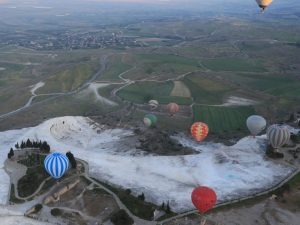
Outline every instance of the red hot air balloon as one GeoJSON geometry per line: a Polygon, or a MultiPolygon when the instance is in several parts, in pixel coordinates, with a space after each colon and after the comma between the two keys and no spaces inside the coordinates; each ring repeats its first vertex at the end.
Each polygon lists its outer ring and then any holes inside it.
{"type": "Polygon", "coordinates": [[[217,199],[217,197],[215,191],[208,187],[204,186],[201,186],[194,189],[191,195],[192,202],[197,209],[198,209],[201,214],[204,214],[215,206],[217,199]]]}
{"type": "Polygon", "coordinates": [[[208,125],[202,122],[198,122],[194,123],[191,127],[191,133],[193,137],[194,137],[196,141],[200,142],[204,140],[208,134],[209,130],[208,125]]]}
{"type": "Polygon", "coordinates": [[[178,104],[174,103],[169,103],[167,106],[167,108],[171,116],[172,116],[178,112],[179,111],[179,107],[178,104]]]}

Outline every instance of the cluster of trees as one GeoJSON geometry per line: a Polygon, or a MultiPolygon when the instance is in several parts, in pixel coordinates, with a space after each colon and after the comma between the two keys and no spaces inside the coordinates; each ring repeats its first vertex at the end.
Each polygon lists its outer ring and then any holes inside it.
{"type": "Polygon", "coordinates": [[[29,139],[26,140],[28,141],[22,141],[20,145],[19,144],[18,142],[15,146],[16,149],[33,148],[39,148],[42,152],[49,153],[50,151],[50,145],[45,141],[42,142],[41,140],[39,141],[32,141],[29,139]]]}
{"type": "Polygon", "coordinates": [[[120,210],[113,214],[111,218],[111,222],[115,225],[132,225],[134,222],[132,218],[127,214],[125,210],[121,209],[120,210]]]}
{"type": "Polygon", "coordinates": [[[77,163],[73,154],[69,151],[69,152],[66,153],[66,155],[70,162],[71,166],[71,167],[75,169],[77,167],[77,163]]]}
{"type": "Polygon", "coordinates": [[[172,213],[171,212],[171,209],[169,204],[169,200],[166,205],[164,201],[160,207],[160,209],[164,211],[168,214],[172,213]]]}

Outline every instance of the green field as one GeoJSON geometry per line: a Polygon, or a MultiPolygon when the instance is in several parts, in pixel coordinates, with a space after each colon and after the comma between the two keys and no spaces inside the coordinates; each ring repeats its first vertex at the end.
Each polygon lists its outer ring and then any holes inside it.
{"type": "Polygon", "coordinates": [[[204,66],[211,70],[216,71],[243,71],[248,72],[246,71],[257,72],[265,72],[266,70],[262,65],[260,62],[247,60],[238,58],[217,58],[215,59],[211,59],[203,60],[202,62],[204,66]]]}
{"type": "Polygon", "coordinates": [[[234,80],[234,82],[238,83],[252,89],[262,91],[275,96],[286,97],[300,97],[300,80],[292,76],[275,74],[240,73],[230,75],[230,79],[234,80]]]}
{"type": "Polygon", "coordinates": [[[66,92],[74,90],[84,83],[89,77],[93,75],[93,72],[91,67],[89,64],[85,64],[81,63],[69,69],[67,69],[48,78],[44,87],[41,88],[36,92],[41,93],[49,93],[62,92],[66,92]]]}
{"type": "Polygon", "coordinates": [[[170,102],[175,102],[179,104],[191,104],[192,102],[190,98],[171,96],[170,95],[172,90],[174,86],[174,83],[170,81],[166,82],[160,82],[162,83],[154,82],[137,82],[131,85],[130,85],[123,89],[118,92],[117,95],[123,99],[136,103],[148,103],[149,100],[154,99],[158,100],[160,102],[158,103],[166,104],[170,102]]]}
{"type": "Polygon", "coordinates": [[[110,80],[108,81],[120,80],[119,75],[124,72],[132,68],[132,66],[123,62],[122,59],[123,58],[119,56],[116,56],[109,58],[109,62],[107,68],[105,72],[100,78],[100,80],[110,80]]]}
{"type": "Polygon", "coordinates": [[[225,84],[202,76],[197,74],[191,74],[193,75],[186,76],[183,81],[187,86],[190,90],[193,98],[196,103],[207,104],[222,104],[224,95],[228,94],[236,90],[232,88],[225,84]]]}
{"type": "Polygon", "coordinates": [[[232,132],[240,132],[246,129],[246,121],[247,117],[255,113],[254,107],[226,107],[206,106],[194,105],[193,109],[194,113],[194,122],[199,121],[207,123],[209,127],[210,133],[218,134],[232,132]]]}
{"type": "Polygon", "coordinates": [[[135,54],[133,58],[134,58],[135,64],[137,68],[124,76],[128,78],[136,80],[144,79],[150,77],[157,77],[154,79],[163,80],[175,77],[186,73],[196,71],[201,69],[201,65],[199,64],[198,60],[184,57],[176,55],[166,54],[135,54]]]}

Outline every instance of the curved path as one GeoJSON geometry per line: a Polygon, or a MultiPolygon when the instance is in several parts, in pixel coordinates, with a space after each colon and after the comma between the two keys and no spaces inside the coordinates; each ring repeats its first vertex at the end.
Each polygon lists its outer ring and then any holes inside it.
{"type": "Polygon", "coordinates": [[[59,97],[63,96],[67,96],[75,94],[81,91],[86,88],[95,80],[105,72],[106,68],[108,55],[105,55],[101,57],[100,62],[101,65],[99,70],[90,78],[84,82],[81,86],[76,89],[72,91],[61,93],[37,94],[39,95],[33,94],[25,105],[13,111],[0,115],[0,119],[3,119],[9,117],[18,113],[22,111],[35,105],[43,104],[44,103],[59,97]],[[50,97],[46,99],[36,103],[32,103],[33,99],[39,96],[50,96],[50,97]]]}

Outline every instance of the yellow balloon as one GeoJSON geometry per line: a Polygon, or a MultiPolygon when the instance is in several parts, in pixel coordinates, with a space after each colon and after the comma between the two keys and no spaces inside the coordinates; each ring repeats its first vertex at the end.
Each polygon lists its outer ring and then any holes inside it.
{"type": "Polygon", "coordinates": [[[262,8],[263,12],[273,1],[274,0],[256,0],[256,1],[260,8],[262,8]]]}

